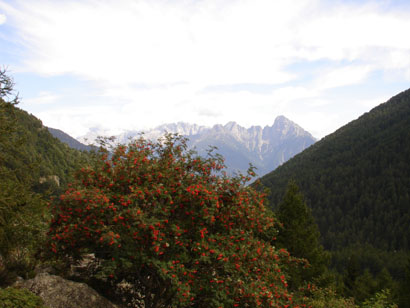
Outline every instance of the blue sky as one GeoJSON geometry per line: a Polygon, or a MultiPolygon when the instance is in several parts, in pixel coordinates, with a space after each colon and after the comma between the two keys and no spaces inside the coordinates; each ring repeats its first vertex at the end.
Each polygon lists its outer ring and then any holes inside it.
{"type": "Polygon", "coordinates": [[[245,127],[256,125],[272,125],[276,116],[284,115],[300,125],[318,138],[325,136],[396,94],[408,88],[410,84],[410,6],[409,1],[232,0],[138,0],[84,0],[80,1],[22,0],[0,0],[0,65],[5,66],[13,77],[22,100],[20,106],[41,119],[45,125],[63,130],[75,137],[83,136],[92,128],[104,129],[113,134],[129,129],[146,129],[165,123],[181,121],[209,126],[234,121],[245,127]]]}

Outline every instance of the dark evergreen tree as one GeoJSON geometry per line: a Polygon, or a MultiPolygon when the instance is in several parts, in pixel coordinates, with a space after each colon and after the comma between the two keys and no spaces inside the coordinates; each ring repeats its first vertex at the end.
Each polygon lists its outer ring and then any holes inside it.
{"type": "Polygon", "coordinates": [[[290,276],[290,283],[293,288],[299,287],[303,282],[308,281],[316,280],[325,273],[329,260],[329,256],[320,243],[320,233],[309,208],[308,208],[298,187],[294,181],[290,181],[282,202],[280,204],[276,213],[279,220],[283,225],[277,237],[277,245],[287,249],[290,253],[296,257],[305,259],[309,262],[306,268],[297,268],[291,269],[290,276]]]}
{"type": "Polygon", "coordinates": [[[404,277],[400,284],[399,301],[399,307],[402,308],[410,308],[410,259],[409,259],[405,270],[404,277]]]}
{"type": "Polygon", "coordinates": [[[356,301],[361,302],[371,297],[377,290],[377,282],[374,278],[373,276],[368,269],[364,269],[366,270],[358,277],[356,279],[354,282],[354,288],[351,290],[356,301]]]}
{"type": "Polygon", "coordinates": [[[393,290],[395,289],[395,285],[392,277],[390,273],[387,269],[386,267],[383,267],[381,271],[378,273],[376,277],[377,289],[380,290],[386,289],[393,290]]]}
{"type": "Polygon", "coordinates": [[[353,254],[349,258],[344,277],[344,286],[345,288],[344,293],[349,297],[354,297],[354,293],[353,293],[356,286],[356,281],[357,279],[360,275],[361,269],[360,271],[360,266],[357,255],[353,254]]]}

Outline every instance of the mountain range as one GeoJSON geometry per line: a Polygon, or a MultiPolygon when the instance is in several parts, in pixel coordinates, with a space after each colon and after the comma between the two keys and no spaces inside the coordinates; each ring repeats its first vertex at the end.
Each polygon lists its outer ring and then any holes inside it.
{"type": "MultiPolygon", "coordinates": [[[[245,128],[234,122],[230,122],[225,125],[218,124],[211,127],[202,126],[181,122],[161,125],[150,130],[144,132],[143,136],[148,139],[155,140],[167,133],[177,133],[186,137],[189,139],[188,144],[190,148],[194,149],[201,155],[205,155],[210,146],[218,147],[216,152],[222,155],[225,159],[228,173],[232,174],[237,172],[246,173],[250,163],[257,168],[256,173],[260,176],[265,174],[273,170],[298,153],[312,145],[316,140],[312,135],[293,122],[283,116],[278,116],[275,120],[272,126],[253,126],[249,128],[245,128]]],[[[126,143],[140,135],[141,131],[126,131],[116,136],[116,141],[122,143],[126,143]]],[[[86,135],[79,138],[80,141],[85,142],[88,140],[93,141],[100,135],[106,135],[106,132],[97,129],[93,129],[86,135]]]]}

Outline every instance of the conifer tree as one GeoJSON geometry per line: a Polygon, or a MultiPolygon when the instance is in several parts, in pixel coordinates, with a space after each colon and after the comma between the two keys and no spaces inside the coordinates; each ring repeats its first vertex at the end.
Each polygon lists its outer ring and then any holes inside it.
{"type": "Polygon", "coordinates": [[[300,286],[303,282],[311,281],[317,279],[325,272],[329,259],[329,255],[320,243],[320,234],[311,212],[306,203],[302,194],[294,181],[290,181],[283,199],[277,210],[277,217],[283,226],[279,231],[277,238],[277,245],[280,247],[285,247],[293,256],[306,259],[308,263],[306,268],[290,268],[290,279],[289,277],[291,287],[296,288],[300,286]]]}

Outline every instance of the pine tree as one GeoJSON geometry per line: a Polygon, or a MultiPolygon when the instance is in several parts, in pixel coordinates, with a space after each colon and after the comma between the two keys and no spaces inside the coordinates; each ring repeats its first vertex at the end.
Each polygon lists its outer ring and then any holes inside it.
{"type": "Polygon", "coordinates": [[[309,262],[307,268],[295,268],[290,270],[290,283],[291,287],[296,288],[301,285],[305,281],[309,281],[318,280],[320,276],[324,274],[326,270],[326,266],[329,261],[329,255],[320,243],[320,235],[318,227],[314,220],[311,211],[308,207],[301,192],[295,182],[291,181],[288,186],[282,202],[280,204],[276,213],[279,220],[283,225],[277,237],[277,245],[280,247],[285,247],[293,256],[306,259],[309,262]]]}
{"type": "Polygon", "coordinates": [[[344,293],[346,296],[353,297],[354,295],[354,291],[356,287],[356,281],[360,275],[361,271],[358,257],[356,254],[352,254],[349,258],[344,275],[343,282],[344,280],[344,293]]]}

